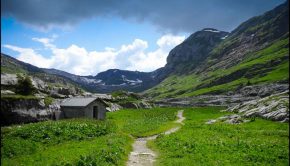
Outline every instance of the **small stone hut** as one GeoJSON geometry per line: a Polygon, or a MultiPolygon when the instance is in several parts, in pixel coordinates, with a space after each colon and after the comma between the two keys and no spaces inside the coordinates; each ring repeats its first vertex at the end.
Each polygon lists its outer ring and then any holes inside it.
{"type": "Polygon", "coordinates": [[[99,119],[105,119],[106,115],[106,110],[107,104],[103,101],[100,99],[96,97],[74,97],[76,98],[71,98],[67,99],[60,104],[61,110],[60,115],[55,117],[57,118],[55,119],[73,118],[77,118],[84,117],[99,119]]]}

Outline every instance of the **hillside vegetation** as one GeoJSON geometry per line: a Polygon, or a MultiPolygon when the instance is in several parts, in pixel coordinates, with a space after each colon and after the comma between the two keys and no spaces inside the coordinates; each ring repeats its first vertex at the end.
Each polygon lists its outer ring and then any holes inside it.
{"type": "Polygon", "coordinates": [[[275,42],[271,45],[259,51],[252,53],[248,54],[246,59],[234,66],[226,69],[220,69],[203,73],[197,74],[181,75],[172,75],[164,80],[160,84],[146,92],[150,96],[152,96],[156,99],[160,98],[179,97],[186,97],[204,94],[222,93],[234,90],[239,87],[245,86],[249,84],[261,84],[277,82],[288,82],[289,78],[289,42],[288,38],[286,38],[275,42]]]}

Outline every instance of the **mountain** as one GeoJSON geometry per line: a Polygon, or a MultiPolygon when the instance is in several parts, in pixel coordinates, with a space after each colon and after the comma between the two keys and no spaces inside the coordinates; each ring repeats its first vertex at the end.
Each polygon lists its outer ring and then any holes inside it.
{"type": "Polygon", "coordinates": [[[78,84],[85,89],[92,92],[104,93],[108,93],[119,90],[124,90],[136,92],[140,92],[150,88],[157,84],[157,81],[153,78],[151,73],[134,71],[121,70],[117,69],[110,69],[106,71],[98,73],[96,76],[80,76],[68,73],[60,70],[52,69],[43,69],[45,68],[41,69],[47,73],[48,73],[64,77],[78,84]]]}
{"type": "Polygon", "coordinates": [[[165,67],[164,66],[164,70],[168,70],[170,72],[178,73],[182,74],[186,73],[190,71],[200,64],[200,63],[206,59],[211,50],[225,38],[226,38],[229,33],[210,28],[205,28],[204,30],[198,31],[190,36],[181,44],[177,46],[172,50],[170,52],[167,58],[167,63],[165,67]]]}
{"type": "Polygon", "coordinates": [[[56,82],[62,84],[72,84],[91,92],[108,93],[119,90],[125,90],[129,91],[140,92],[150,88],[157,84],[158,82],[152,73],[133,71],[120,70],[116,69],[111,69],[100,73],[95,76],[82,76],[76,75],[56,69],[52,69],[40,68],[18,60],[14,58],[7,55],[1,53],[1,73],[25,73],[31,75],[36,76],[46,81],[51,83],[56,82]]]}
{"type": "Polygon", "coordinates": [[[289,83],[289,20],[289,10],[288,5],[288,1],[265,13],[263,15],[254,17],[243,23],[230,33],[222,32],[215,29],[206,29],[196,32],[175,48],[169,53],[166,66],[159,70],[158,76],[165,78],[161,83],[145,92],[145,94],[156,99],[169,98],[181,98],[209,94],[223,94],[234,93],[243,87],[250,85],[267,85],[275,83],[285,84],[289,83]]]}
{"type": "Polygon", "coordinates": [[[52,85],[54,85],[66,87],[75,87],[80,88],[80,86],[75,83],[67,78],[56,75],[55,75],[48,73],[42,69],[32,65],[18,60],[5,54],[1,53],[1,75],[6,73],[7,74],[13,74],[24,73],[34,77],[36,77],[52,85]]]}
{"type": "Polygon", "coordinates": [[[5,54],[1,53],[1,74],[2,72],[9,73],[18,73],[16,72],[25,73],[29,73],[27,72],[36,73],[44,73],[41,69],[37,67],[32,65],[18,60],[5,54]]]}
{"type": "Polygon", "coordinates": [[[46,78],[54,78],[50,80],[62,80],[63,84],[67,82],[79,86],[88,91],[103,93],[109,93],[118,90],[124,90],[136,92],[141,92],[145,91],[144,94],[155,99],[168,98],[178,98],[195,96],[207,94],[216,94],[235,93],[241,88],[247,85],[256,85],[276,83],[289,83],[288,79],[289,61],[289,10],[288,1],[262,15],[251,18],[243,23],[230,33],[211,28],[206,28],[196,32],[191,35],[183,42],[171,50],[167,58],[167,64],[163,67],[151,72],[146,72],[130,71],[115,69],[111,69],[100,73],[95,76],[79,76],[55,69],[44,69],[22,62],[1,53],[1,73],[24,72],[46,78]]]}

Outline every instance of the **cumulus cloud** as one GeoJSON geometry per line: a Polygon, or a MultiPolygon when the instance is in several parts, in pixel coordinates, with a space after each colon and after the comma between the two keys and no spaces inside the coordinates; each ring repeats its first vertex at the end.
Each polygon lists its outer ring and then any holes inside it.
{"type": "Polygon", "coordinates": [[[158,45],[158,49],[154,51],[146,53],[143,52],[143,51],[138,54],[134,56],[130,56],[128,60],[129,61],[131,65],[126,69],[131,70],[151,71],[155,69],[162,67],[166,64],[166,59],[168,54],[172,48],[184,41],[185,37],[186,36],[175,36],[170,34],[162,36],[160,39],[157,40],[156,44],[158,45]]]}
{"type": "Polygon", "coordinates": [[[113,16],[117,16],[126,19],[138,21],[148,21],[160,28],[174,32],[187,32],[191,33],[199,29],[210,27],[228,31],[235,27],[243,21],[253,16],[258,15],[284,2],[285,0],[228,0],[154,0],[121,0],[123,1],[115,0],[114,1],[108,0],[36,0],[1,0],[1,14],[4,16],[13,17],[27,24],[35,26],[45,30],[54,27],[69,27],[85,19],[96,17],[113,16]]]}
{"type": "Polygon", "coordinates": [[[18,58],[17,59],[21,61],[29,63],[39,67],[47,68],[51,66],[52,62],[52,60],[50,59],[48,59],[39,54],[34,50],[30,48],[23,48],[15,46],[9,45],[5,45],[3,46],[14,51],[19,52],[18,58]]]}
{"type": "Polygon", "coordinates": [[[148,71],[152,71],[165,65],[167,56],[170,50],[185,40],[185,36],[176,36],[169,34],[167,34],[158,39],[156,43],[159,47],[153,51],[147,51],[148,46],[148,42],[140,39],[135,39],[131,44],[123,45],[118,49],[114,48],[107,48],[103,51],[88,51],[84,48],[77,45],[73,44],[67,48],[59,48],[52,43],[57,37],[45,38],[32,38],[32,40],[43,44],[44,48],[51,51],[52,56],[48,57],[44,57],[35,50],[29,48],[25,48],[9,45],[5,45],[3,46],[14,51],[19,52],[17,59],[42,68],[53,68],[66,71],[78,75],[95,75],[100,72],[109,69],[116,68],[129,70],[148,71]]]}

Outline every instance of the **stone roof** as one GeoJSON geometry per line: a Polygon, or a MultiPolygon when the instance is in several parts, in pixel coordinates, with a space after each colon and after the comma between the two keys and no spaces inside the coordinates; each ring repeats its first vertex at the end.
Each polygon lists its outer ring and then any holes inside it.
{"type": "Polygon", "coordinates": [[[63,101],[60,105],[60,106],[69,107],[84,107],[88,105],[97,99],[96,97],[76,97],[74,98],[70,98],[63,101]]]}

